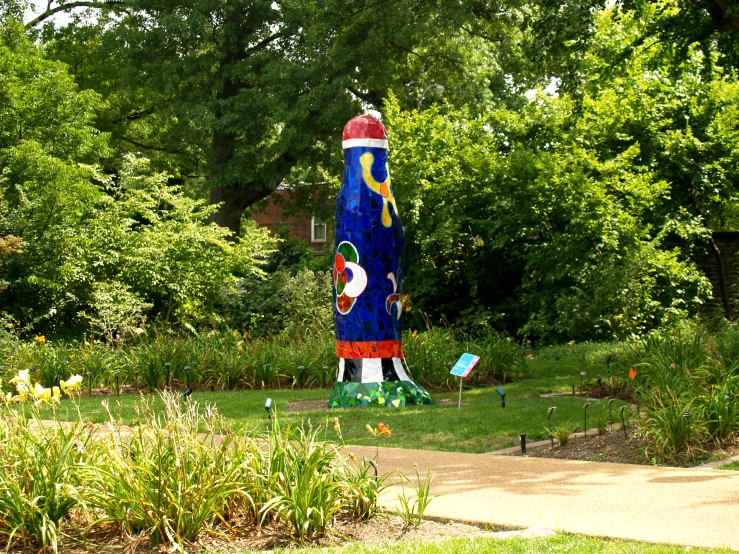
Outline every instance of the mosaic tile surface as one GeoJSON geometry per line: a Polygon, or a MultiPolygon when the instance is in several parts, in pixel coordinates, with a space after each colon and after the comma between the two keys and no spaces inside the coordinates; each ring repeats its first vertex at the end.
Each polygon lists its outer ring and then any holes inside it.
{"type": "Polygon", "coordinates": [[[387,133],[381,123],[371,116],[358,116],[346,124],[343,137],[345,164],[342,186],[337,200],[333,279],[336,352],[340,360],[339,379],[331,396],[334,407],[356,406],[369,404],[388,405],[423,404],[431,401],[428,393],[410,380],[402,366],[402,284],[405,256],[405,237],[392,187],[388,164],[387,133]],[[380,359],[382,364],[360,363],[365,359],[380,359]],[[387,391],[378,385],[388,385],[387,391]]]}
{"type": "Polygon", "coordinates": [[[433,401],[427,391],[411,381],[396,381],[392,382],[360,383],[344,382],[336,383],[334,387],[328,403],[329,408],[366,407],[372,405],[392,407],[402,407],[408,405],[432,405],[433,401]]]}

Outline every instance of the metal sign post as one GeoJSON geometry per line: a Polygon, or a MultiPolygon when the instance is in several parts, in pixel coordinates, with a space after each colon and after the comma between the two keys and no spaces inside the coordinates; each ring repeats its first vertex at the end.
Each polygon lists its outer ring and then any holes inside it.
{"type": "Polygon", "coordinates": [[[458,411],[461,411],[461,403],[463,383],[463,379],[468,376],[468,375],[480,359],[480,357],[469,353],[464,353],[452,368],[449,374],[457,376],[460,378],[460,387],[458,403],[458,411]]]}

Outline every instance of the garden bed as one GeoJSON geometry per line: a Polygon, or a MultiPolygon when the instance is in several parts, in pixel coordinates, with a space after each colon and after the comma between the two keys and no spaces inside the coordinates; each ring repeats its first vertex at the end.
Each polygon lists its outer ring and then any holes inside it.
{"type": "MultiPolygon", "coordinates": [[[[494,532],[508,529],[486,529],[462,523],[425,520],[419,527],[407,526],[401,518],[393,514],[386,514],[367,521],[338,521],[330,534],[308,543],[312,546],[341,546],[356,542],[371,544],[383,542],[432,541],[446,538],[488,536],[494,532]]],[[[242,553],[248,551],[272,551],[277,548],[294,548],[301,545],[285,534],[283,529],[277,526],[259,528],[248,525],[226,539],[215,534],[201,534],[196,541],[183,545],[186,552],[242,553]]],[[[69,554],[88,554],[92,551],[102,554],[129,554],[133,553],[148,554],[167,552],[172,548],[161,545],[151,545],[148,536],[144,535],[122,538],[114,532],[89,535],[87,545],[80,545],[75,542],[67,541],[59,545],[61,550],[69,554]]],[[[36,554],[38,549],[13,548],[12,552],[20,554],[36,554]]]]}
{"type": "MultiPolygon", "coordinates": [[[[602,435],[591,434],[586,437],[572,437],[566,446],[560,446],[555,442],[555,446],[548,445],[527,448],[527,456],[536,457],[614,463],[620,463],[644,465],[656,465],[656,460],[646,454],[647,442],[637,434],[629,433],[628,440],[620,429],[615,429],[602,435]]],[[[682,456],[676,460],[663,460],[658,463],[662,466],[681,467],[694,467],[718,459],[728,458],[739,454],[739,443],[726,443],[719,446],[710,443],[702,446],[700,450],[695,448],[691,450],[691,455],[682,456]]],[[[512,455],[521,456],[520,452],[512,455]]]]}

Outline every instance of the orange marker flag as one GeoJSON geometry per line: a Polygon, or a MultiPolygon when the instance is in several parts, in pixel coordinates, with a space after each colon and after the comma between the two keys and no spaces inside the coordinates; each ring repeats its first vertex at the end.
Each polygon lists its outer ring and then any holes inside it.
{"type": "Polygon", "coordinates": [[[633,380],[636,377],[637,373],[633,367],[631,367],[629,371],[629,378],[633,380]]]}

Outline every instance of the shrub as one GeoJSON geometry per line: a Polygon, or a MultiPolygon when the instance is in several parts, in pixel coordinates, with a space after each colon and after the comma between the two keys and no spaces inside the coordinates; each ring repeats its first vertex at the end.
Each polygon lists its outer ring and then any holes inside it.
{"type": "Polygon", "coordinates": [[[144,423],[127,436],[117,433],[111,435],[111,443],[106,455],[90,470],[90,480],[100,492],[95,495],[92,505],[106,514],[102,520],[115,522],[128,533],[149,532],[153,543],[177,544],[194,539],[205,525],[220,517],[225,506],[242,493],[237,480],[241,459],[231,451],[233,435],[228,434],[218,441],[215,436],[219,430],[219,420],[216,410],[210,409],[203,415],[196,403],[189,403],[183,408],[177,396],[166,392],[162,394],[165,410],[163,417],[156,416],[146,401],[141,404],[144,423]],[[204,435],[198,433],[202,424],[204,435]]]}
{"type": "Polygon", "coordinates": [[[644,425],[644,432],[649,441],[649,447],[659,458],[675,460],[682,451],[693,440],[698,443],[702,440],[703,428],[702,423],[691,409],[693,405],[693,399],[689,396],[682,396],[671,390],[665,391],[654,389],[644,407],[647,415],[644,425]]]}
{"type": "Polygon", "coordinates": [[[563,447],[567,445],[569,441],[570,435],[577,431],[577,426],[570,423],[567,423],[562,425],[555,427],[551,430],[551,434],[558,442],[561,447],[563,447]]]}
{"type": "Polygon", "coordinates": [[[74,510],[83,506],[92,493],[82,476],[88,460],[99,451],[92,435],[80,421],[70,426],[58,424],[49,427],[42,425],[38,418],[14,417],[12,425],[7,417],[3,417],[0,421],[0,486],[0,534],[7,538],[9,548],[16,541],[42,548],[50,547],[56,552],[60,538],[65,535],[64,526],[67,516],[74,510]]]}

